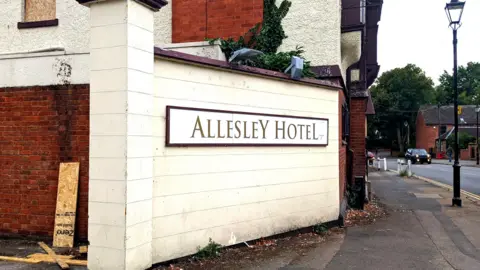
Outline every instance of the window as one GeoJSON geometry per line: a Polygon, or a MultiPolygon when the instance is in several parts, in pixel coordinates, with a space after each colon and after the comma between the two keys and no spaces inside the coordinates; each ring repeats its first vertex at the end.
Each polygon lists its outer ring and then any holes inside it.
{"type": "Polygon", "coordinates": [[[56,0],[24,0],[23,21],[18,23],[18,28],[28,28],[41,27],[54,26],[58,25],[58,21],[56,18],[56,0]]]}

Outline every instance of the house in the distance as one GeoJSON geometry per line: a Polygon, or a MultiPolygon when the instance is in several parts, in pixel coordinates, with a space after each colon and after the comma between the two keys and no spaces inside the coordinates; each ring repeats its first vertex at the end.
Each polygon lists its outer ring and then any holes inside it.
{"type": "MultiPolygon", "coordinates": [[[[432,105],[421,107],[417,115],[416,126],[416,147],[425,149],[430,153],[436,153],[438,158],[444,157],[447,147],[446,141],[450,136],[454,136],[454,106],[440,106],[432,105]]],[[[477,137],[478,120],[477,115],[477,105],[464,105],[460,107],[460,112],[458,121],[459,129],[459,133],[466,133],[473,137],[477,137]]],[[[467,159],[474,158],[474,155],[461,154],[462,159],[467,159]]]]}

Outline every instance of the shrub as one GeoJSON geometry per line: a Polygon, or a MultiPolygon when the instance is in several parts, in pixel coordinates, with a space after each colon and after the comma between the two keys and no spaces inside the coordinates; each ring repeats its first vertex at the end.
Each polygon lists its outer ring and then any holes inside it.
{"type": "Polygon", "coordinates": [[[205,247],[201,248],[200,246],[198,247],[197,248],[198,251],[196,255],[195,256],[201,259],[205,259],[218,257],[220,255],[220,251],[222,247],[221,245],[215,242],[214,242],[210,237],[209,242],[205,247]]]}

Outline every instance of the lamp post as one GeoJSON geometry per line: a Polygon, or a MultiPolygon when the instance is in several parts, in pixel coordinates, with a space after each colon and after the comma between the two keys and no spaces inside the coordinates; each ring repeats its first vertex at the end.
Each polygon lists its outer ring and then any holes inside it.
{"type": "Polygon", "coordinates": [[[455,128],[454,132],[455,144],[454,142],[455,161],[453,167],[453,191],[452,206],[457,206],[461,207],[462,203],[460,196],[460,170],[459,157],[458,124],[458,88],[457,65],[457,31],[461,24],[461,18],[465,4],[466,3],[458,0],[451,0],[451,2],[446,4],[445,10],[449,20],[450,26],[453,30],[454,63],[453,75],[454,93],[454,122],[455,128]]]}
{"type": "Polygon", "coordinates": [[[477,104],[476,113],[476,122],[477,120],[476,127],[476,160],[476,164],[479,165],[480,165],[479,147],[479,119],[480,107],[479,109],[477,104]]]}
{"type": "Polygon", "coordinates": [[[447,13],[448,19],[450,22],[450,26],[453,30],[453,87],[455,91],[454,96],[454,105],[455,135],[455,162],[453,165],[453,191],[452,206],[462,206],[462,200],[460,197],[460,164],[458,158],[460,152],[458,148],[458,87],[457,64],[457,32],[458,28],[462,25],[461,22],[463,11],[464,6],[465,8],[465,3],[458,0],[450,0],[452,1],[445,6],[445,12],[447,13]]]}

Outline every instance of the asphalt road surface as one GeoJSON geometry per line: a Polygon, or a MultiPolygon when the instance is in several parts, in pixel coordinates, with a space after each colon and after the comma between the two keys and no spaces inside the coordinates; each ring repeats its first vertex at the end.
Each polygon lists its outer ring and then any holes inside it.
{"type": "MultiPolygon", "coordinates": [[[[421,176],[444,183],[453,186],[453,161],[452,165],[434,164],[416,164],[412,165],[412,172],[416,175],[421,176]]],[[[470,167],[461,167],[461,189],[465,190],[472,193],[480,195],[480,168],[470,167]]],[[[397,160],[389,159],[391,160],[387,160],[387,165],[388,169],[397,170],[397,160]]]]}

